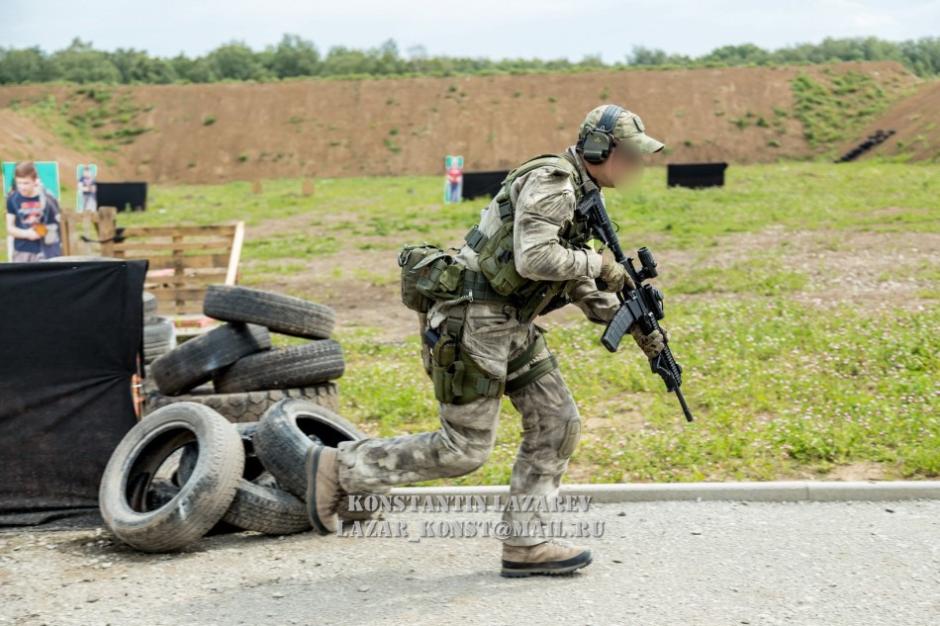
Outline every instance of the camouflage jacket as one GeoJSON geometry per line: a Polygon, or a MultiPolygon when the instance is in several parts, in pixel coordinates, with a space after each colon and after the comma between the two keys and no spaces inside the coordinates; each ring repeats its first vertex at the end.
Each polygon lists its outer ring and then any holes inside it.
{"type": "MultiPolygon", "coordinates": [[[[616,295],[596,290],[594,280],[600,273],[601,255],[593,250],[568,248],[560,241],[559,234],[575,217],[576,197],[573,181],[566,171],[550,166],[544,166],[531,171],[512,182],[510,194],[514,209],[513,243],[516,271],[525,278],[538,281],[568,281],[567,294],[572,302],[581,308],[590,320],[600,323],[608,322],[619,306],[616,295]]],[[[501,225],[497,203],[493,201],[482,212],[479,227],[484,235],[492,236],[501,225]]],[[[476,252],[464,245],[457,258],[472,270],[479,271],[476,252]]],[[[573,154],[583,177],[588,178],[581,159],[572,147],[568,154],[573,154]]]]}

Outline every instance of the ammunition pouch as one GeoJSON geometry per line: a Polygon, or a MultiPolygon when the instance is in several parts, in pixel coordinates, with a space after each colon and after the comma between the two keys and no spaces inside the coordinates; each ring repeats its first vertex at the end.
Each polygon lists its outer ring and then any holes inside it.
{"type": "Polygon", "coordinates": [[[453,255],[435,246],[427,244],[404,246],[397,259],[401,270],[401,301],[407,308],[422,313],[427,312],[434,300],[449,300],[459,296],[463,266],[457,262],[453,255]]]}
{"type": "Polygon", "coordinates": [[[490,237],[486,237],[476,226],[469,231],[465,238],[469,247],[478,253],[478,261],[481,273],[486,277],[494,291],[502,295],[517,294],[529,281],[517,273],[513,253],[513,209],[507,196],[498,206],[501,224],[497,231],[490,237]]]}

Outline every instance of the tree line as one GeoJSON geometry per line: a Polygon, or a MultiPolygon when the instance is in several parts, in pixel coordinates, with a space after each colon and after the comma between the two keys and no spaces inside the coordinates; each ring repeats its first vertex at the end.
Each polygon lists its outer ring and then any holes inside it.
{"type": "Polygon", "coordinates": [[[64,81],[78,83],[92,82],[133,84],[204,83],[223,81],[267,81],[305,77],[399,76],[554,72],[645,67],[710,67],[793,64],[813,64],[840,61],[899,61],[921,77],[940,76],[940,37],[894,42],[871,37],[842,39],[828,38],[819,43],[809,43],[770,50],[751,44],[722,46],[700,56],[671,54],[659,49],[636,47],[620,62],[606,63],[598,56],[588,56],[580,60],[494,59],[430,55],[420,46],[408,49],[404,55],[392,39],[367,50],[335,46],[322,55],[313,42],[296,35],[287,34],[275,45],[257,51],[242,42],[226,43],[201,56],[158,57],[136,49],[99,50],[76,37],[68,47],[49,53],[38,47],[0,48],[0,84],[64,81]]]}

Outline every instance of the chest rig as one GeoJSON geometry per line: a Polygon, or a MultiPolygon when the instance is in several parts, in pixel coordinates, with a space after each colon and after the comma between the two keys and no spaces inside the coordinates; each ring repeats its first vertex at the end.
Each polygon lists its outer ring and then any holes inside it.
{"type": "MultiPolygon", "coordinates": [[[[582,175],[572,156],[566,153],[562,155],[542,155],[529,160],[510,172],[494,199],[499,213],[500,225],[496,232],[487,237],[476,224],[465,236],[466,245],[478,254],[479,273],[465,271],[464,284],[478,284],[483,294],[490,292],[496,296],[488,299],[503,299],[517,307],[519,321],[526,323],[543,313],[567,303],[564,292],[568,281],[538,281],[525,278],[516,271],[513,240],[515,211],[510,192],[513,181],[541,167],[551,166],[561,171],[571,179],[575,192],[575,199],[578,203],[584,194],[582,175]]],[[[592,237],[589,224],[574,211],[572,218],[564,223],[559,229],[559,242],[567,248],[582,249],[592,237]]]]}

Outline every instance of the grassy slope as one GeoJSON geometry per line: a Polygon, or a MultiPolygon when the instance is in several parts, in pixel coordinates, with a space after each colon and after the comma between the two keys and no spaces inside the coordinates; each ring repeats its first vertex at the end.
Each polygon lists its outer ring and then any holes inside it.
{"type": "MultiPolygon", "coordinates": [[[[846,301],[822,308],[798,296],[813,288],[809,276],[791,263],[791,235],[810,231],[824,247],[837,250],[850,233],[940,233],[940,167],[872,163],[837,166],[817,164],[732,167],[724,190],[666,190],[661,169],[651,170],[637,190],[608,196],[611,213],[619,221],[625,246],[649,245],[683,261],[661,267],[660,284],[667,296],[667,326],[686,373],[687,397],[699,420],[690,427],[681,423],[677,405],[632,346],[613,356],[598,347],[599,328],[580,321],[555,324],[549,338],[588,424],[571,468],[578,478],[598,480],[684,480],[736,478],[767,479],[825,471],[839,464],[869,460],[883,465],[887,475],[940,476],[940,414],[937,409],[940,341],[940,278],[935,267],[895,267],[885,258],[885,274],[905,272],[919,283],[926,306],[895,309],[881,301],[874,315],[866,303],[846,301]],[[780,236],[717,264],[713,251],[735,238],[771,229],[780,236]]],[[[282,273],[301,271],[306,257],[330,257],[345,246],[354,250],[387,250],[387,267],[360,268],[389,283],[395,278],[394,252],[401,243],[423,240],[453,243],[478,212],[479,202],[444,208],[439,202],[439,178],[318,180],[315,197],[301,197],[299,181],[266,182],[264,194],[251,194],[248,183],[198,187],[155,187],[152,211],[123,220],[130,223],[214,222],[244,217],[250,226],[246,252],[245,281],[262,285],[282,273]]],[[[341,334],[350,363],[342,384],[344,412],[374,433],[386,435],[435,428],[437,409],[417,358],[417,339],[400,342],[376,341],[381,329],[359,328],[341,334]]],[[[496,451],[489,464],[464,482],[505,482],[519,437],[519,420],[507,401],[496,451]]]]}

